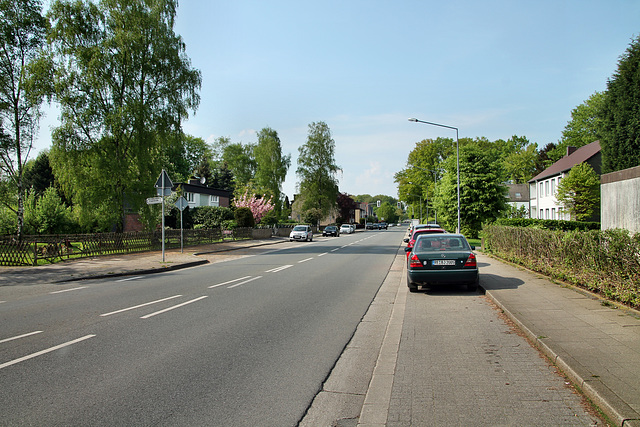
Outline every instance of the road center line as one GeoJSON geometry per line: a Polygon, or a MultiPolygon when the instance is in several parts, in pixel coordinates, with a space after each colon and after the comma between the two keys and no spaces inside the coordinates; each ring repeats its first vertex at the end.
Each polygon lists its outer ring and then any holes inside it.
{"type": "Polygon", "coordinates": [[[238,283],[234,285],[229,286],[228,289],[230,289],[247,283],[251,282],[260,278],[262,278],[262,276],[257,276],[252,278],[251,278],[242,282],[238,283]]]}
{"type": "Polygon", "coordinates": [[[334,252],[340,249],[341,248],[335,248],[330,251],[330,252],[334,252]]]}
{"type": "Polygon", "coordinates": [[[141,319],[147,319],[149,318],[172,310],[189,304],[200,300],[209,297],[207,296],[202,296],[192,300],[170,307],[141,317],[141,319]]]}
{"type": "Polygon", "coordinates": [[[55,294],[68,292],[78,290],[87,288],[87,286],[81,286],[83,287],[79,287],[63,290],[57,291],[53,291],[49,293],[51,294],[55,294]]]}
{"type": "Polygon", "coordinates": [[[316,256],[320,257],[325,255],[329,253],[327,252],[319,254],[316,256]]]}
{"type": "Polygon", "coordinates": [[[181,295],[177,295],[170,297],[150,302],[149,302],[134,306],[111,312],[99,315],[103,317],[135,309],[154,304],[172,299],[177,298],[183,296],[181,295]]]}
{"type": "Polygon", "coordinates": [[[269,272],[273,273],[281,271],[291,267],[293,267],[293,265],[285,265],[278,267],[266,271],[264,272],[269,272]]]}
{"type": "Polygon", "coordinates": [[[0,365],[0,369],[2,369],[15,364],[22,362],[53,351],[60,349],[91,338],[95,337],[97,335],[86,335],[86,336],[52,347],[20,358],[1,364],[0,365]]]}
{"type": "Polygon", "coordinates": [[[2,343],[18,339],[26,337],[40,333],[44,332],[42,331],[35,331],[33,332],[32,332],[21,335],[0,340],[0,343],[2,343]]]}
{"type": "Polygon", "coordinates": [[[244,277],[243,277],[235,279],[218,284],[210,286],[209,287],[210,289],[225,285],[239,281],[247,279],[252,276],[246,276],[244,277]]]}
{"type": "Polygon", "coordinates": [[[115,282],[122,282],[134,280],[142,278],[144,276],[134,276],[136,277],[132,277],[118,280],[115,282]]]}
{"type": "Polygon", "coordinates": [[[314,258],[308,258],[306,259],[304,259],[297,262],[299,263],[303,263],[311,260],[314,258]]]}

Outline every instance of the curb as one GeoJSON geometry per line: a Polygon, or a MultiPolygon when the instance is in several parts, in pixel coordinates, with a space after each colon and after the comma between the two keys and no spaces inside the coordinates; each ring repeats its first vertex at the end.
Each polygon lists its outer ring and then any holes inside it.
{"type": "Polygon", "coordinates": [[[142,270],[135,270],[123,272],[107,274],[100,274],[81,277],[64,279],[52,282],[53,283],[61,283],[95,279],[101,279],[113,277],[119,277],[137,275],[145,275],[170,271],[188,268],[201,265],[208,264],[209,260],[199,260],[196,261],[178,264],[166,267],[162,267],[142,270]]]}
{"type": "Polygon", "coordinates": [[[488,291],[480,285],[479,287],[504,313],[523,332],[533,345],[537,348],[556,366],[563,371],[572,383],[577,387],[581,389],[583,394],[591,400],[616,426],[625,427],[640,427],[640,414],[638,414],[628,405],[599,380],[587,380],[581,375],[565,360],[537,336],[527,327],[497,299],[490,290],[488,291]]]}

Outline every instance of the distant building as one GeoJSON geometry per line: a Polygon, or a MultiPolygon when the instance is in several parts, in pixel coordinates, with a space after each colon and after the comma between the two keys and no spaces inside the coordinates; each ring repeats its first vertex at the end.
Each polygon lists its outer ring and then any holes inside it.
{"type": "Polygon", "coordinates": [[[529,184],[506,184],[507,188],[508,188],[507,203],[512,206],[517,210],[525,209],[529,216],[530,210],[530,199],[529,195],[530,189],[529,184]]]}
{"type": "Polygon", "coordinates": [[[182,187],[183,195],[188,203],[189,208],[205,206],[228,207],[230,206],[231,193],[225,190],[221,190],[209,187],[202,183],[197,179],[191,179],[186,183],[174,183],[172,191],[177,191],[178,187],[182,187]]]}
{"type": "MultiPolygon", "coordinates": [[[[598,140],[589,144],[579,148],[571,147],[567,147],[567,155],[562,158],[546,169],[535,177],[528,181],[530,196],[530,218],[569,220],[571,219],[569,213],[565,211],[563,205],[556,200],[557,189],[560,182],[574,166],[584,163],[588,163],[599,176],[601,173],[601,159],[600,144],[598,140]]],[[[594,220],[599,220],[599,215],[595,216],[594,220]]]]}
{"type": "Polygon", "coordinates": [[[601,175],[601,229],[605,230],[615,228],[619,228],[628,230],[633,233],[640,233],[640,196],[640,165],[632,168],[601,175]]]}

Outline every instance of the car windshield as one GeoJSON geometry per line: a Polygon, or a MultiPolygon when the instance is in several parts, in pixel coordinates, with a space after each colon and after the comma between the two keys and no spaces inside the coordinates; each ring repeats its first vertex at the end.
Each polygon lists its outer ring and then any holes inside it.
{"type": "Polygon", "coordinates": [[[293,229],[293,231],[305,231],[307,230],[306,226],[295,226],[293,229]]]}
{"type": "Polygon", "coordinates": [[[467,242],[464,238],[459,236],[449,237],[426,235],[420,235],[416,241],[415,246],[415,250],[419,252],[442,251],[468,251],[470,248],[467,242]]]}

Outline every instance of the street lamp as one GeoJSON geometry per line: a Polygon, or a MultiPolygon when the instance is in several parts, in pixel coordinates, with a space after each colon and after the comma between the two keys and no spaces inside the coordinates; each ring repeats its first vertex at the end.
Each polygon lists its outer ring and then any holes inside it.
{"type": "Polygon", "coordinates": [[[456,131],[456,141],[457,163],[457,233],[460,233],[461,229],[460,208],[460,175],[459,152],[458,128],[454,127],[431,122],[423,121],[416,118],[409,118],[408,121],[413,122],[417,122],[426,124],[445,128],[452,129],[456,131]]]}

